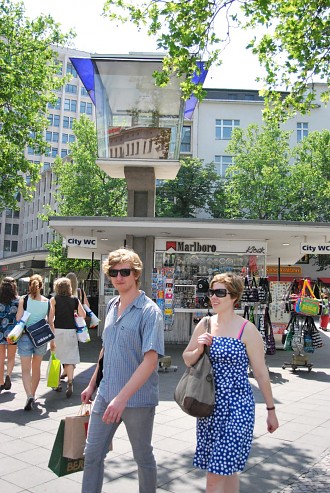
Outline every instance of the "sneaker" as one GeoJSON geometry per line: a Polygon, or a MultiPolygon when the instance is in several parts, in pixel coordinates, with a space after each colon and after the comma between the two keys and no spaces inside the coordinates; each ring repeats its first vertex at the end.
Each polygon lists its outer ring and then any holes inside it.
{"type": "Polygon", "coordinates": [[[33,406],[32,406],[34,402],[34,398],[31,396],[32,397],[28,397],[26,403],[25,408],[24,406],[24,411],[31,411],[33,406]]]}
{"type": "Polygon", "coordinates": [[[8,374],[5,379],[4,385],[2,386],[4,390],[10,390],[12,385],[11,382],[10,376],[8,374]]]}
{"type": "Polygon", "coordinates": [[[71,380],[72,381],[68,381],[68,383],[66,391],[66,397],[69,398],[70,398],[73,392],[73,381],[71,380]]]}

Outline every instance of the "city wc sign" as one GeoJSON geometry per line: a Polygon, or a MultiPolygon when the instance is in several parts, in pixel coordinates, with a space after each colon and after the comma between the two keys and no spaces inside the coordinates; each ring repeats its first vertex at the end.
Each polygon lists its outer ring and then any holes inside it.
{"type": "Polygon", "coordinates": [[[97,238],[93,237],[73,236],[69,236],[71,237],[64,238],[63,241],[63,247],[76,247],[87,248],[96,249],[97,247],[97,238]]]}
{"type": "Polygon", "coordinates": [[[330,243],[301,243],[301,253],[306,254],[330,254],[330,243]]]}

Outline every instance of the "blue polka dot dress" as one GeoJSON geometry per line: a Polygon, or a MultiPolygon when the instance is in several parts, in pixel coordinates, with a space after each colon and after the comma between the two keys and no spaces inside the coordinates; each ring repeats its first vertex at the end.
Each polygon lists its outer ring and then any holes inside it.
{"type": "Polygon", "coordinates": [[[251,447],[254,426],[255,412],[255,404],[252,389],[248,379],[248,359],[245,346],[241,340],[242,332],[247,322],[245,320],[237,338],[213,336],[213,341],[210,347],[210,359],[213,367],[215,380],[215,410],[211,416],[197,420],[197,445],[194,460],[194,466],[215,474],[224,475],[231,475],[244,469],[251,447]]]}

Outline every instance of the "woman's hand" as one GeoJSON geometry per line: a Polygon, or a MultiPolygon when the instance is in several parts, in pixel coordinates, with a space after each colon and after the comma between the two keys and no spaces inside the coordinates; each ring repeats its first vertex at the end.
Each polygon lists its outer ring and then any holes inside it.
{"type": "Polygon", "coordinates": [[[208,332],[206,332],[197,337],[197,341],[199,348],[202,346],[206,345],[209,346],[212,344],[213,336],[208,332]]]}

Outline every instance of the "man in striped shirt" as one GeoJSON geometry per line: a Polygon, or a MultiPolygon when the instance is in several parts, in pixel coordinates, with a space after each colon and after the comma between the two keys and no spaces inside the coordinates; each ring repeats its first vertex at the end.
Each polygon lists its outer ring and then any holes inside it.
{"type": "MultiPolygon", "coordinates": [[[[132,448],[134,457],[138,467],[139,493],[155,493],[157,486],[157,471],[151,443],[155,409],[159,399],[158,376],[158,357],[164,355],[164,325],[162,313],[158,307],[139,287],[139,281],[143,267],[141,259],[134,251],[122,248],[110,253],[103,265],[104,272],[110,278],[114,288],[119,292],[119,296],[112,298],[108,305],[103,334],[103,376],[95,400],[89,424],[85,452],[85,463],[82,487],[82,493],[101,493],[104,473],[104,461],[113,437],[120,424],[124,422],[132,448]]],[[[87,388],[81,393],[82,403],[90,403],[96,388],[97,367],[87,388]]]]}

